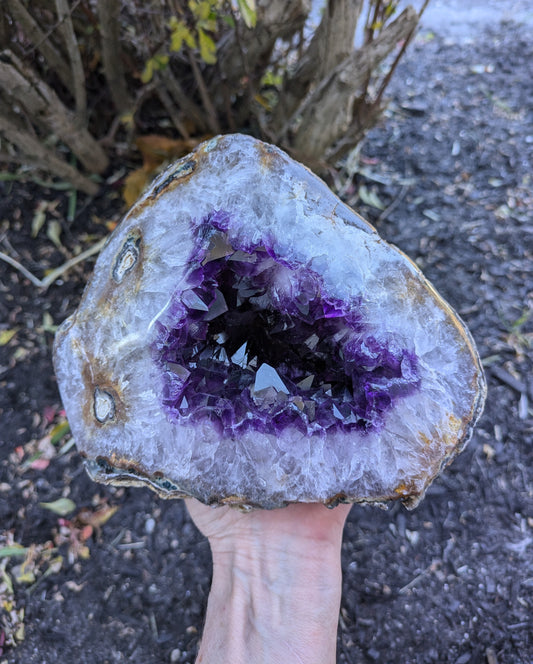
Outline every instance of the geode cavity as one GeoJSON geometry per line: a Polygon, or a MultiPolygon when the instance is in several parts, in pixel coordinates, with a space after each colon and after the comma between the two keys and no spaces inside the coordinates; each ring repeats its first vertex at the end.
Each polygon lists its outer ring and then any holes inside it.
{"type": "Polygon", "coordinates": [[[375,230],[334,196],[323,182],[278,149],[242,135],[213,138],[163,173],[115,231],[100,256],[78,311],[58,330],[55,352],[56,373],[72,431],[94,478],[104,482],[148,485],[165,497],[194,496],[207,503],[273,507],[292,502],[379,502],[396,499],[415,505],[438,472],[465,445],[483,406],[486,382],[469,331],[408,258],[379,238],[375,230]]]}

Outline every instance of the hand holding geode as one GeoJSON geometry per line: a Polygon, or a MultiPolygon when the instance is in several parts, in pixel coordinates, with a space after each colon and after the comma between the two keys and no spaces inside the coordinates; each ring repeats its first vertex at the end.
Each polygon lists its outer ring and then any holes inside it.
{"type": "Polygon", "coordinates": [[[322,181],[278,149],[242,135],[216,137],[170,167],[131,210],[102,251],[77,312],[62,325],[56,336],[55,363],[59,386],[74,437],[93,477],[104,482],[147,485],[166,497],[194,496],[204,502],[272,508],[291,502],[380,502],[396,499],[415,506],[437,473],[463,448],[482,409],[486,385],[477,352],[466,327],[405,255],[383,241],[372,227],[341,202],[322,181]]]}

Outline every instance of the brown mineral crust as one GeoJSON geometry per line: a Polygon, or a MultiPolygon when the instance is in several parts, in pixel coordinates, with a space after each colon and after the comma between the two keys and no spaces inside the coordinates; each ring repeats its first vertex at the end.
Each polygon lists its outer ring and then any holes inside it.
{"type": "MultiPolygon", "coordinates": [[[[242,509],[274,509],[287,506],[290,502],[273,495],[266,501],[259,502],[246,495],[219,495],[208,490],[205,494],[199,490],[188,490],[183,487],[176,487],[174,481],[167,478],[160,471],[150,474],[136,461],[113,453],[108,457],[100,456],[96,459],[99,469],[96,475],[92,472],[93,478],[105,484],[152,488],[162,499],[187,498],[195,498],[207,505],[225,505],[242,509]],[[169,484],[173,488],[166,488],[164,484],[169,484]]],[[[371,496],[351,495],[344,492],[339,492],[323,500],[323,504],[330,509],[341,503],[377,504],[379,505],[400,500],[409,509],[415,508],[424,496],[427,487],[439,473],[441,469],[430,477],[419,475],[407,479],[391,491],[383,488],[371,496]]],[[[448,459],[446,465],[452,459],[448,459]]]]}
{"type": "Polygon", "coordinates": [[[113,423],[127,418],[127,410],[124,402],[124,398],[120,388],[116,387],[108,373],[103,370],[95,361],[93,357],[89,357],[85,349],[83,354],[87,356],[82,372],[84,390],[84,394],[82,398],[82,410],[84,422],[88,428],[92,428],[93,426],[102,427],[106,426],[107,422],[101,422],[95,417],[94,408],[95,391],[99,389],[110,394],[114,402],[114,410],[113,423]]]}

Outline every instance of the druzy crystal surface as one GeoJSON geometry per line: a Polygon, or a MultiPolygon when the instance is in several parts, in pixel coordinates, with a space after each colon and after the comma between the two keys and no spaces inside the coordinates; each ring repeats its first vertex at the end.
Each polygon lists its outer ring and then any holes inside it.
{"type": "Polygon", "coordinates": [[[378,502],[399,499],[414,506],[438,472],[465,445],[484,402],[485,384],[479,359],[467,329],[406,256],[380,239],[374,229],[335,197],[321,180],[276,148],[242,135],[216,137],[168,169],[127,215],[102,252],[78,310],[58,331],[55,352],[56,373],[72,431],[94,478],[105,482],[148,485],[166,497],[192,495],[207,503],[273,507],[295,501],[334,503],[343,501],[378,502]]]}

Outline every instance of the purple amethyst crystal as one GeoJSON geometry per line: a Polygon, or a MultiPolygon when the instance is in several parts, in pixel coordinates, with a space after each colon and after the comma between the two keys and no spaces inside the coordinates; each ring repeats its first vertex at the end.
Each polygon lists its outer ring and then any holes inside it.
{"type": "Polygon", "coordinates": [[[162,404],[168,417],[176,422],[200,423],[207,418],[223,438],[237,436],[250,429],[282,436],[284,427],[293,426],[309,436],[325,434],[329,430],[380,431],[395,400],[414,393],[420,386],[416,355],[412,349],[402,347],[391,334],[379,341],[366,331],[359,301],[343,303],[326,298],[320,275],[303,264],[288,264],[264,246],[234,247],[214,219],[227,217],[216,212],[192,230],[196,240],[184,279],[188,287],[175,293],[167,316],[156,322],[158,333],[153,343],[153,357],[164,377],[162,404]]]}
{"type": "Polygon", "coordinates": [[[484,402],[485,384],[477,353],[466,327],[405,256],[381,240],[372,227],[341,203],[320,180],[279,150],[248,137],[236,135],[213,139],[167,170],[133,208],[103,250],[78,311],[58,332],[55,353],[56,372],[71,427],[93,477],[104,482],[148,485],[166,497],[195,496],[204,502],[275,508],[293,501],[334,503],[339,501],[382,502],[396,498],[414,506],[438,472],[466,443],[484,402]]]}

